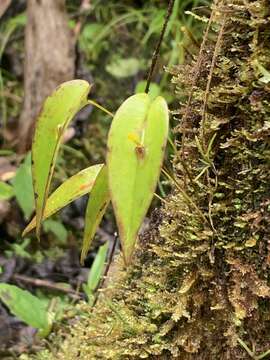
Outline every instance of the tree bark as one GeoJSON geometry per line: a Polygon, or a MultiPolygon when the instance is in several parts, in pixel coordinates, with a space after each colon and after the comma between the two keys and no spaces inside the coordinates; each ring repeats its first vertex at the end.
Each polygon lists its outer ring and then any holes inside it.
{"type": "Polygon", "coordinates": [[[27,21],[25,37],[25,59],[24,82],[24,103],[19,125],[19,131],[20,141],[18,145],[20,151],[25,152],[30,148],[32,139],[35,120],[40,110],[44,99],[62,82],[72,79],[74,75],[74,41],[71,31],[68,27],[68,20],[65,7],[65,0],[28,0],[27,7],[27,21]]]}
{"type": "Polygon", "coordinates": [[[8,8],[10,6],[11,2],[11,0],[2,0],[2,3],[0,3],[0,19],[2,16],[8,8]]]}

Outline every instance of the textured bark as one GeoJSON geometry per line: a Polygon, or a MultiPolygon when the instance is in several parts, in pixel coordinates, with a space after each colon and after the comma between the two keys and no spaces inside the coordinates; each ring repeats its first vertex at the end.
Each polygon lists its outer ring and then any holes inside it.
{"type": "Polygon", "coordinates": [[[0,4],[0,19],[5,12],[11,3],[11,0],[2,0],[0,4]]]}
{"type": "Polygon", "coordinates": [[[28,19],[26,29],[25,46],[24,97],[24,103],[19,125],[19,130],[20,138],[19,149],[23,152],[29,149],[33,133],[35,119],[39,112],[44,99],[62,82],[72,79],[74,74],[74,43],[71,31],[68,27],[68,20],[65,8],[65,0],[28,0],[27,7],[27,15],[28,19]]]}

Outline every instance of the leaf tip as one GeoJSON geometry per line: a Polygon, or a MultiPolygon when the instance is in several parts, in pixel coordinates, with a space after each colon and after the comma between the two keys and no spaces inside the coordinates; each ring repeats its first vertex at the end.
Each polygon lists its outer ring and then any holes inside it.
{"type": "Polygon", "coordinates": [[[29,227],[27,227],[23,230],[22,235],[22,237],[26,237],[24,236],[28,233],[28,229],[27,228],[29,227]]]}

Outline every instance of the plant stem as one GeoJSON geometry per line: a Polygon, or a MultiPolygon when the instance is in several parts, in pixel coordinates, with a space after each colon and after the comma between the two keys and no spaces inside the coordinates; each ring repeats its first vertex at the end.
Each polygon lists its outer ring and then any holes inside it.
{"type": "Polygon", "coordinates": [[[112,117],[114,116],[114,114],[99,104],[92,100],[89,100],[88,98],[87,104],[89,104],[90,106],[90,104],[97,108],[101,110],[112,117]]]}
{"type": "Polygon", "coordinates": [[[162,42],[167,28],[170,17],[171,17],[175,1],[176,0],[170,0],[168,6],[166,17],[161,32],[156,48],[153,55],[152,60],[151,66],[147,77],[147,81],[145,91],[145,93],[148,93],[149,91],[151,80],[156,66],[160,51],[162,42]]]}
{"type": "Polygon", "coordinates": [[[164,202],[165,204],[169,203],[167,201],[156,193],[154,193],[154,196],[162,202],[164,202]]]}
{"type": "Polygon", "coordinates": [[[270,348],[269,350],[257,356],[256,360],[260,360],[264,358],[269,355],[270,355],[270,348]]]}
{"type": "Polygon", "coordinates": [[[256,359],[254,356],[254,354],[247,345],[242,339],[238,337],[237,340],[238,342],[242,347],[248,354],[251,358],[256,359]]]}

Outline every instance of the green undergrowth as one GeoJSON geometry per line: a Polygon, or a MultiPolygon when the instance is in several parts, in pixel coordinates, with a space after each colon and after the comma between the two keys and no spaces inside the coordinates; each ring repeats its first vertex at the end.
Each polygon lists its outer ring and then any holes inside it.
{"type": "Polygon", "coordinates": [[[173,69],[173,81],[176,85],[176,94],[181,103],[178,114],[179,122],[175,130],[178,148],[174,161],[175,189],[161,210],[153,213],[151,228],[142,237],[131,267],[125,271],[120,258],[113,266],[108,287],[102,291],[98,304],[92,309],[86,305],[79,305],[81,314],[65,327],[52,336],[49,348],[33,357],[37,359],[171,359],[267,359],[270,347],[270,232],[269,228],[270,212],[270,148],[269,144],[270,124],[270,10],[269,1],[219,0],[213,10],[209,31],[195,60],[173,69]]]}

